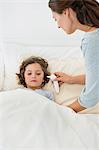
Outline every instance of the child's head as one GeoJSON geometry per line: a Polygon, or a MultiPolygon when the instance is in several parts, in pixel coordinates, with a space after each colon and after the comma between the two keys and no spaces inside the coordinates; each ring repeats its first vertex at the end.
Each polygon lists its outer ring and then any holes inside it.
{"type": "Polygon", "coordinates": [[[40,57],[29,57],[29,58],[22,62],[21,66],[20,67],[20,73],[18,74],[17,75],[19,79],[19,84],[23,85],[25,87],[35,89],[41,88],[50,80],[46,77],[51,74],[49,73],[48,68],[48,64],[46,60],[40,57]]]}

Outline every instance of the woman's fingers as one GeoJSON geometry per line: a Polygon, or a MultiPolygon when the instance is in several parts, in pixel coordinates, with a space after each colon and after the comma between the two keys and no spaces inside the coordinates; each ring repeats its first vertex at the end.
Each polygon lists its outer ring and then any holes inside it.
{"type": "Polygon", "coordinates": [[[57,78],[56,79],[56,80],[61,82],[64,83],[64,78],[66,74],[61,72],[57,72],[53,73],[55,74],[57,78]]]}
{"type": "Polygon", "coordinates": [[[56,72],[54,73],[57,77],[62,76],[63,73],[61,72],[56,72]]]}
{"type": "Polygon", "coordinates": [[[64,82],[59,81],[58,84],[59,82],[59,86],[61,86],[64,82]]]}
{"type": "Polygon", "coordinates": [[[71,83],[71,78],[73,77],[67,74],[62,72],[55,72],[56,78],[57,76],[56,80],[64,83],[71,83]]]}

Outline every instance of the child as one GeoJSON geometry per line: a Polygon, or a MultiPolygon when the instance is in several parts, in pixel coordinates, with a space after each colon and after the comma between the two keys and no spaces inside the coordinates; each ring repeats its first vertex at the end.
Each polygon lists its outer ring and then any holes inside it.
{"type": "Polygon", "coordinates": [[[16,75],[17,75],[19,80],[19,84],[23,85],[25,87],[31,89],[36,91],[34,92],[36,92],[50,99],[50,100],[54,100],[54,97],[52,92],[47,90],[42,89],[47,82],[48,84],[49,79],[46,77],[50,75],[49,71],[48,70],[48,64],[46,60],[40,57],[36,57],[32,56],[33,57],[30,57],[24,61],[22,63],[20,67],[20,71],[19,75],[17,72],[16,75]]]}

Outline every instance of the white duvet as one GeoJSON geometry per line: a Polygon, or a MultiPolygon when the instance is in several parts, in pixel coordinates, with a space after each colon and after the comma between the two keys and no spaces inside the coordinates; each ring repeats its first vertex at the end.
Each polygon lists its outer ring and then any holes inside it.
{"type": "Polygon", "coordinates": [[[87,115],[77,114],[75,113],[70,109],[66,107],[61,106],[38,94],[33,91],[31,91],[23,89],[18,89],[4,92],[0,92],[0,150],[99,150],[99,115],[87,115]]]}

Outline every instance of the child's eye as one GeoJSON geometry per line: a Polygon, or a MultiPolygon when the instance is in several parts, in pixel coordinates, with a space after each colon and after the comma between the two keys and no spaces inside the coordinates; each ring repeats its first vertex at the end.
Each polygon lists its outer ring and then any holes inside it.
{"type": "Polygon", "coordinates": [[[27,73],[27,75],[31,75],[33,73],[27,73]]]}
{"type": "Polygon", "coordinates": [[[37,73],[36,75],[41,75],[41,73],[37,73]]]}

